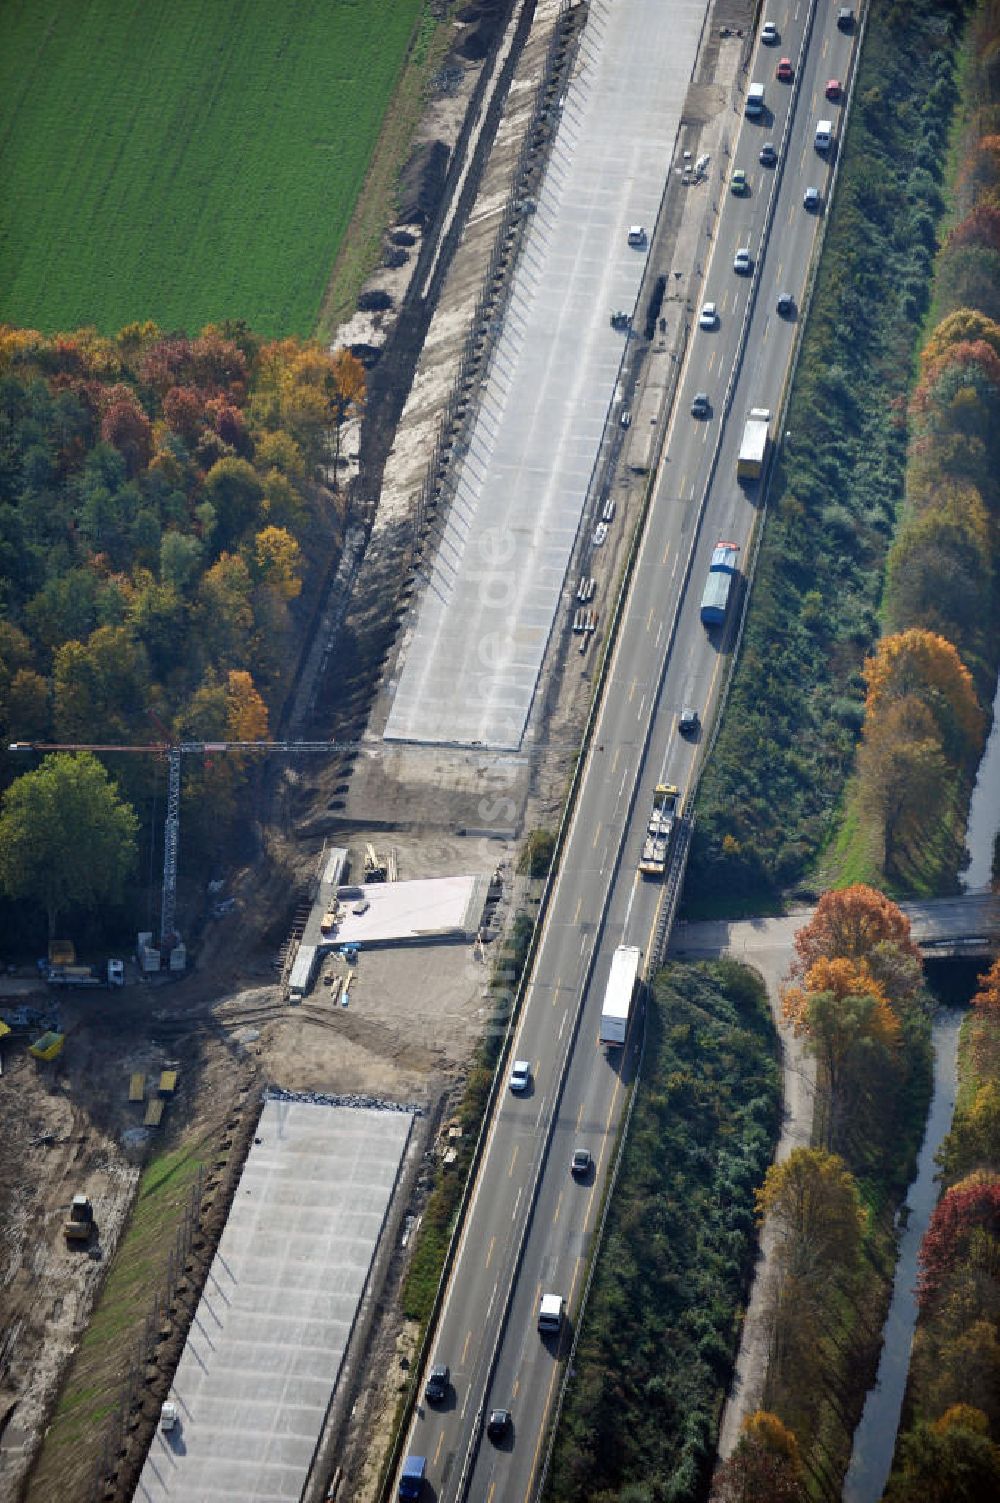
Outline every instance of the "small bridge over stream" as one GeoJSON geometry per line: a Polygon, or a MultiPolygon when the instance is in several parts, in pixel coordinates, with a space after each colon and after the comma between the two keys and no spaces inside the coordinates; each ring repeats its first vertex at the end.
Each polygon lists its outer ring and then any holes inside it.
{"type": "MultiPolygon", "coordinates": [[[[899,904],[910,920],[913,938],[926,959],[969,958],[988,962],[1000,952],[1000,894],[974,893],[951,897],[899,904]]],[[[724,954],[750,957],[756,952],[788,951],[790,961],[795,933],[812,919],[815,908],[803,908],[781,918],[767,918],[675,923],[668,952],[676,958],[714,958],[724,954]]]]}

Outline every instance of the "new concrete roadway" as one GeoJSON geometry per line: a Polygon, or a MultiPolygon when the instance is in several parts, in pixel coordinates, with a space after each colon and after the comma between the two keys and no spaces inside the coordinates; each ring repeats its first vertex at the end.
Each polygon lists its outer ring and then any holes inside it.
{"type": "Polygon", "coordinates": [[[744,198],[733,197],[716,173],[719,215],[703,296],[719,308],[719,328],[693,333],[638,559],[512,1056],[531,1061],[531,1088],[524,1098],[506,1094],[491,1127],[432,1352],[432,1361],[450,1364],[453,1384],[443,1407],[420,1406],[405,1451],[428,1457],[429,1497],[502,1503],[533,1497],[571,1325],[554,1341],[543,1341],[535,1326],[540,1293],[563,1294],[573,1321],[634,1056],[634,1040],[621,1060],[606,1054],[596,1044],[601,1000],[614,947],[627,941],[649,954],[663,888],[636,875],[643,828],[655,784],[665,778],[688,790],[704,744],[676,734],[678,711],[690,704],[709,720],[727,668],[732,621],[719,636],[706,633],[698,615],[712,547],[720,536],[737,541],[746,559],[760,497],[736,485],[735,464],[744,415],[751,405],[778,408],[793,348],[796,321],[776,314],[777,295],[789,290],[801,305],[820,219],[802,207],[807,185],[827,192],[832,165],[812,148],[815,120],[839,115],[823,96],[827,78],[849,74],[854,37],[837,32],[833,8],[821,6],[805,56],[799,60],[808,18],[806,8],[779,3],[770,13],[782,33],[778,47],[754,46],[750,79],[765,82],[767,114],[761,123],[743,122],[731,166],[746,168],[752,191],[744,198]],[[510,1408],[514,1423],[507,1441],[494,1447],[481,1431],[492,1407],[510,1408]],[[570,1176],[570,1154],[577,1145],[592,1150],[597,1171],[587,1182],[570,1176]],[[713,415],[703,422],[688,415],[695,391],[709,392],[713,415]],[[773,76],[779,55],[795,59],[796,84],[778,84],[773,76]],[[748,246],[755,261],[751,278],[733,273],[733,254],[748,246]],[[778,170],[758,164],[763,142],[782,144],[778,170]],[[775,196],[770,236],[767,224],[771,191],[775,196]]]}

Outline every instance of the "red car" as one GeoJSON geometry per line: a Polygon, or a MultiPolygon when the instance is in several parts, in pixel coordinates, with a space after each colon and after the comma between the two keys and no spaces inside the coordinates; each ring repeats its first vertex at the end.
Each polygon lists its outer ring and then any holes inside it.
{"type": "Polygon", "coordinates": [[[836,79],[830,79],[826,86],[825,93],[827,100],[835,101],[840,99],[842,90],[840,81],[836,79]]]}
{"type": "Polygon", "coordinates": [[[793,67],[790,58],[781,58],[776,69],[776,77],[778,81],[785,82],[793,82],[793,67]]]}

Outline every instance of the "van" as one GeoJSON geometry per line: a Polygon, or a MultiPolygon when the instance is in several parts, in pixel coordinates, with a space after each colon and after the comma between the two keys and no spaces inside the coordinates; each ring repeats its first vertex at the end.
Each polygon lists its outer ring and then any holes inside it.
{"type": "Polygon", "coordinates": [[[557,1334],[561,1327],[564,1303],[562,1297],[556,1294],[542,1294],[540,1303],[538,1317],[538,1330],[543,1334],[557,1334]]]}
{"type": "Polygon", "coordinates": [[[747,117],[754,118],[759,117],[764,113],[765,95],[765,89],[763,83],[753,83],[749,86],[745,106],[745,113],[747,117]]]}
{"type": "Polygon", "coordinates": [[[831,120],[819,120],[816,126],[815,137],[815,147],[817,151],[825,152],[830,149],[833,138],[833,125],[831,120]]]}
{"type": "Polygon", "coordinates": [[[400,1476],[398,1488],[398,1498],[408,1500],[419,1499],[423,1493],[423,1485],[426,1473],[426,1457],[409,1454],[404,1462],[400,1476]]]}

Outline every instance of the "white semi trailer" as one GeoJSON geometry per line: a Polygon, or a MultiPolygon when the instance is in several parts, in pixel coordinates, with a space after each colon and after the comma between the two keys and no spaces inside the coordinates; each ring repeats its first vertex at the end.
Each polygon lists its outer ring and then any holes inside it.
{"type": "Polygon", "coordinates": [[[641,958],[641,952],[637,946],[619,946],[614,953],[609,978],[603,1001],[599,1040],[601,1044],[615,1046],[624,1044],[628,1028],[641,958]]]}

